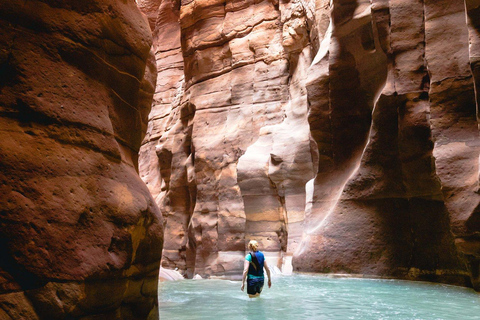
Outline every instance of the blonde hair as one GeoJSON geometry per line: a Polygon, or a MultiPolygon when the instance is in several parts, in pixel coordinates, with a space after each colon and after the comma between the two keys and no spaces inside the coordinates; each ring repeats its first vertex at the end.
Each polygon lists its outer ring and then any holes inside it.
{"type": "Polygon", "coordinates": [[[251,240],[248,245],[248,249],[253,251],[257,251],[258,249],[258,242],[255,240],[251,240]]]}

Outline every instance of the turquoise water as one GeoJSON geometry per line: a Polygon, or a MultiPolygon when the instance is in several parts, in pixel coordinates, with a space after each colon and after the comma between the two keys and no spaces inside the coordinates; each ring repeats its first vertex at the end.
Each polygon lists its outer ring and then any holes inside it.
{"type": "Polygon", "coordinates": [[[246,294],[240,290],[240,282],[223,280],[186,280],[162,282],[159,287],[160,319],[164,320],[177,319],[233,319],[259,320],[264,319],[305,319],[340,320],[357,319],[368,320],[373,319],[380,320],[440,320],[467,320],[480,319],[480,295],[470,289],[437,284],[392,280],[382,280],[339,278],[330,278],[319,276],[295,275],[273,278],[272,289],[265,287],[260,298],[250,300],[246,294]]]}

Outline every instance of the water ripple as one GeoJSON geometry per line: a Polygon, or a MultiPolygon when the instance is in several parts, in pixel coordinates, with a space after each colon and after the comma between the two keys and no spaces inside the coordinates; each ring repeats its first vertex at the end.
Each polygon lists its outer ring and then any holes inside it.
{"type": "Polygon", "coordinates": [[[303,275],[294,275],[287,277],[274,277],[272,289],[265,288],[260,299],[249,299],[244,292],[240,291],[240,282],[219,280],[184,280],[160,283],[159,291],[160,317],[164,319],[200,320],[205,319],[251,320],[280,319],[361,320],[480,320],[480,295],[469,289],[445,285],[407,281],[337,278],[303,275]]]}

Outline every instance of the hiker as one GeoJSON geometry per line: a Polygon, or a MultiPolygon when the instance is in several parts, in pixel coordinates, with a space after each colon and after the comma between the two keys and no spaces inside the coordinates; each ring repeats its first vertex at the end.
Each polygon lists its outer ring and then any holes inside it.
{"type": "Polygon", "coordinates": [[[258,251],[258,242],[254,240],[251,240],[248,245],[248,249],[250,250],[250,253],[246,255],[244,265],[244,271],[243,273],[241,290],[244,291],[245,281],[247,279],[247,292],[250,298],[255,298],[259,296],[262,291],[264,284],[264,267],[267,274],[268,280],[268,287],[271,288],[271,281],[270,270],[266,261],[264,255],[261,251],[258,251]]]}

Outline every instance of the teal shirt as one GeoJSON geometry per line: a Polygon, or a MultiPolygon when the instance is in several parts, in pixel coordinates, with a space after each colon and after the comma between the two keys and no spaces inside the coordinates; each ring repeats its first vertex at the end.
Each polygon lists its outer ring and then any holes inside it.
{"type": "MultiPolygon", "coordinates": [[[[264,278],[264,276],[257,276],[249,274],[247,276],[248,279],[251,279],[264,278]]],[[[252,258],[250,254],[247,254],[245,258],[245,260],[249,261],[249,263],[252,262],[252,258]]]]}

